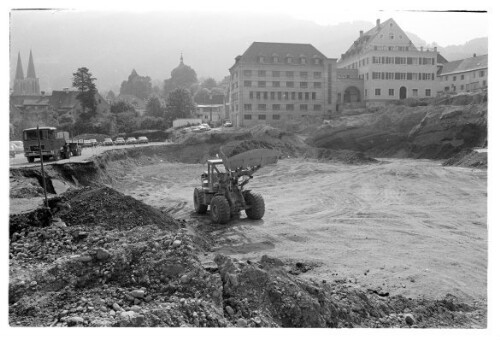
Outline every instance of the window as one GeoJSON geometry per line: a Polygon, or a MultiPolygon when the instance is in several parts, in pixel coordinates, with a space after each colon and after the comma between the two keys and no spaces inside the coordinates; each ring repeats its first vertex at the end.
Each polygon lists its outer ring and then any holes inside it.
{"type": "Polygon", "coordinates": [[[286,82],[286,87],[289,88],[293,88],[294,86],[294,82],[286,82]]]}
{"type": "Polygon", "coordinates": [[[279,111],[280,109],[280,104],[273,104],[272,106],[272,110],[275,111],[279,111]]]}
{"type": "Polygon", "coordinates": [[[307,83],[308,82],[300,82],[300,88],[308,88],[307,83]]]}
{"type": "Polygon", "coordinates": [[[300,59],[300,63],[303,64],[307,63],[306,62],[306,59],[302,57],[300,59]]]}
{"type": "Polygon", "coordinates": [[[277,94],[277,98],[278,100],[282,100],[282,92],[278,91],[277,94]]]}
{"type": "Polygon", "coordinates": [[[456,81],[456,76],[453,76],[453,81],[456,81]]]}
{"type": "Polygon", "coordinates": [[[261,77],[265,77],[266,75],[266,71],[264,70],[259,70],[258,72],[258,76],[261,77]]]}
{"type": "Polygon", "coordinates": [[[394,34],[392,33],[391,34],[390,32],[389,37],[392,41],[394,38],[394,34]]]}
{"type": "Polygon", "coordinates": [[[413,97],[418,97],[418,89],[412,89],[412,93],[413,97]]]}
{"type": "Polygon", "coordinates": [[[267,92],[263,92],[263,99],[266,100],[268,99],[268,92],[266,91],[267,92]]]}
{"type": "Polygon", "coordinates": [[[375,89],[375,94],[376,96],[380,96],[381,94],[381,89],[375,89]]]}
{"type": "Polygon", "coordinates": [[[430,97],[431,95],[431,89],[426,89],[425,92],[425,96],[430,97]]]}
{"type": "Polygon", "coordinates": [[[296,92],[291,92],[291,100],[295,100],[296,98],[296,92]]]}
{"type": "Polygon", "coordinates": [[[262,87],[260,88],[266,87],[266,82],[264,81],[258,81],[258,87],[262,87]]]}
{"type": "Polygon", "coordinates": [[[298,100],[302,100],[303,98],[303,93],[302,92],[298,92],[298,100]]]}
{"type": "Polygon", "coordinates": [[[461,85],[460,88],[463,92],[464,89],[464,85],[461,85]]]}
{"type": "Polygon", "coordinates": [[[394,96],[394,89],[389,89],[388,92],[389,97],[390,96],[394,96]]]}
{"type": "Polygon", "coordinates": [[[273,114],[272,117],[273,120],[280,120],[280,115],[278,114],[273,114]]]}
{"type": "Polygon", "coordinates": [[[256,92],[256,99],[259,100],[261,99],[261,92],[256,92]]]}
{"type": "Polygon", "coordinates": [[[286,107],[286,111],[294,111],[294,105],[292,104],[287,104],[286,107]]]}
{"type": "Polygon", "coordinates": [[[280,87],[280,82],[278,81],[273,81],[272,84],[272,86],[276,88],[276,87],[280,87]]]}
{"type": "Polygon", "coordinates": [[[480,71],[479,73],[479,77],[484,77],[485,75],[485,71],[480,71]]]}
{"type": "Polygon", "coordinates": [[[280,77],[280,71],[272,71],[272,76],[275,77],[280,77]]]}
{"type": "Polygon", "coordinates": [[[305,96],[305,100],[309,100],[309,92],[305,92],[304,94],[305,96]]]}
{"type": "Polygon", "coordinates": [[[292,58],[291,57],[287,57],[286,60],[287,63],[290,64],[292,63],[292,58]]]}
{"type": "Polygon", "coordinates": [[[247,111],[251,111],[252,109],[252,105],[250,104],[244,104],[244,110],[247,111]]]}
{"type": "Polygon", "coordinates": [[[294,72],[292,71],[286,71],[286,77],[290,78],[294,77],[294,72]]]}
{"type": "Polygon", "coordinates": [[[253,99],[254,95],[253,97],[253,91],[250,91],[249,94],[249,98],[252,99],[253,99]]]}
{"type": "Polygon", "coordinates": [[[314,82],[314,88],[321,88],[321,82],[314,82]]]}
{"type": "Polygon", "coordinates": [[[261,111],[266,111],[266,104],[258,104],[258,110],[261,111]]]}
{"type": "Polygon", "coordinates": [[[273,100],[275,99],[275,92],[273,91],[271,92],[270,93],[270,99],[273,100]]]}
{"type": "Polygon", "coordinates": [[[307,78],[308,76],[308,72],[302,71],[300,73],[300,77],[303,78],[307,78]]]}
{"type": "Polygon", "coordinates": [[[464,75],[462,73],[461,77],[461,80],[464,80],[464,75]]]}
{"type": "Polygon", "coordinates": [[[448,81],[448,76],[445,76],[445,81],[448,81]]]}
{"type": "Polygon", "coordinates": [[[278,63],[278,57],[274,56],[273,59],[273,63],[278,63]]]}
{"type": "Polygon", "coordinates": [[[316,100],[316,92],[312,92],[311,94],[312,100],[316,100]]]}
{"type": "Polygon", "coordinates": [[[307,104],[300,104],[300,111],[307,111],[307,104]]]}
{"type": "Polygon", "coordinates": [[[248,114],[246,114],[243,116],[244,120],[251,120],[252,119],[252,115],[248,114]]]}
{"type": "Polygon", "coordinates": [[[283,94],[284,100],[288,100],[289,98],[289,93],[287,92],[283,92],[283,94]]]}
{"type": "Polygon", "coordinates": [[[243,72],[246,77],[252,76],[252,71],[250,70],[244,70],[243,72]]]}
{"type": "Polygon", "coordinates": [[[320,72],[314,72],[313,75],[315,79],[320,79],[322,75],[322,73],[320,72]]]}
{"type": "Polygon", "coordinates": [[[259,116],[258,114],[258,120],[266,120],[266,115],[264,115],[260,114],[259,116]]]}
{"type": "Polygon", "coordinates": [[[317,104],[315,104],[313,108],[314,111],[321,111],[321,105],[317,104]]]}
{"type": "Polygon", "coordinates": [[[263,63],[264,61],[264,57],[263,56],[259,56],[259,63],[263,63]]]}
{"type": "Polygon", "coordinates": [[[314,64],[317,65],[321,64],[320,63],[320,59],[316,58],[314,60],[314,64]]]}
{"type": "Polygon", "coordinates": [[[252,82],[247,80],[245,80],[244,83],[244,87],[251,87],[252,86],[252,82]]]}

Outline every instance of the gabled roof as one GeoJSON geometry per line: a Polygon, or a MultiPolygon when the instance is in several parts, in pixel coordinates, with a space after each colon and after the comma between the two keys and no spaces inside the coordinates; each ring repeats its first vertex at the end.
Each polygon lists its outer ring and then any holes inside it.
{"type": "Polygon", "coordinates": [[[79,100],[76,98],[79,92],[77,91],[53,91],[50,99],[50,103],[55,110],[64,109],[69,109],[73,108],[79,104],[79,100]]]}
{"type": "Polygon", "coordinates": [[[442,69],[440,75],[465,72],[474,70],[479,69],[483,69],[488,67],[488,55],[481,55],[483,56],[478,56],[450,62],[444,64],[442,69]]]}
{"type": "Polygon", "coordinates": [[[50,97],[42,96],[44,97],[40,97],[31,99],[26,99],[24,100],[22,105],[25,106],[39,106],[43,105],[44,106],[48,106],[50,101],[50,97]]]}
{"type": "Polygon", "coordinates": [[[278,57],[279,62],[283,62],[286,57],[291,57],[295,62],[301,57],[306,57],[306,62],[310,62],[314,58],[326,59],[327,57],[310,44],[286,43],[260,42],[253,42],[250,46],[243,54],[240,58],[239,61],[246,63],[257,63],[260,56],[264,57],[264,62],[272,62],[272,57],[278,57]]]}

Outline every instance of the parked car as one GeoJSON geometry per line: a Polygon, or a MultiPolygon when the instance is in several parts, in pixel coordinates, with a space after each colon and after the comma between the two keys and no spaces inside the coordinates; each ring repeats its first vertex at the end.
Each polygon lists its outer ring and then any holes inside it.
{"type": "Polygon", "coordinates": [[[84,140],[83,143],[83,145],[81,146],[86,147],[92,147],[92,143],[91,140],[84,140]]]}
{"type": "Polygon", "coordinates": [[[211,130],[211,128],[208,124],[204,123],[202,124],[200,124],[198,128],[201,131],[207,131],[211,130]]]}
{"type": "Polygon", "coordinates": [[[113,142],[111,138],[105,138],[102,144],[104,146],[112,146],[113,144],[113,142]]]}
{"type": "Polygon", "coordinates": [[[136,144],[137,142],[136,138],[134,137],[128,137],[126,141],[126,144],[136,144]]]}
{"type": "Polygon", "coordinates": [[[92,145],[93,146],[97,146],[98,144],[97,140],[95,139],[90,139],[90,141],[92,145]]]}
{"type": "Polygon", "coordinates": [[[117,145],[125,145],[126,143],[123,137],[117,137],[115,140],[114,144],[117,145]]]}
{"type": "Polygon", "coordinates": [[[233,126],[231,122],[227,121],[229,122],[226,122],[222,125],[225,127],[232,127],[233,126]]]}
{"type": "Polygon", "coordinates": [[[23,153],[24,153],[23,142],[21,141],[10,141],[10,149],[9,153],[11,158],[14,158],[16,154],[23,153]]]}
{"type": "Polygon", "coordinates": [[[148,142],[149,142],[147,137],[143,136],[139,136],[141,137],[138,137],[137,144],[148,144],[148,142]]]}

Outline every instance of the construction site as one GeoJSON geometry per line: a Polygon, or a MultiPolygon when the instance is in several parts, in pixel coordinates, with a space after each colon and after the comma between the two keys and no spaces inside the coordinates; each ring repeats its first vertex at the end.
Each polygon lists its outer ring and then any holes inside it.
{"type": "Polygon", "coordinates": [[[358,328],[487,328],[487,290],[488,239],[487,220],[487,91],[471,94],[452,95],[424,105],[389,105],[379,108],[348,110],[332,120],[299,124],[296,130],[285,130],[263,125],[206,132],[171,131],[168,143],[110,149],[91,156],[46,163],[44,177],[37,163],[10,167],[9,324],[13,327],[305,327],[358,328]],[[218,166],[219,186],[212,183],[210,164],[218,166]],[[48,192],[48,208],[44,207],[43,178],[48,192]]]}

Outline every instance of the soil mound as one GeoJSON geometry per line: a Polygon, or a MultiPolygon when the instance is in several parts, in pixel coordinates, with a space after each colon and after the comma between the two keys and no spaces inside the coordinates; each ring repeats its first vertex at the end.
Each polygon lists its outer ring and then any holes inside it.
{"type": "Polygon", "coordinates": [[[340,162],[340,163],[357,165],[362,164],[374,163],[379,162],[375,159],[367,156],[362,152],[347,150],[335,150],[323,148],[310,148],[304,155],[305,158],[309,158],[316,159],[320,161],[329,161],[340,162]]]}
{"type": "Polygon", "coordinates": [[[486,169],[488,162],[488,155],[486,151],[481,153],[470,149],[466,149],[457,154],[453,157],[443,162],[443,166],[457,166],[477,168],[486,169]]]}
{"type": "Polygon", "coordinates": [[[222,146],[221,146],[220,150],[227,156],[225,157],[231,157],[241,153],[247,151],[255,149],[275,149],[275,146],[270,143],[260,141],[250,140],[246,140],[244,141],[236,141],[230,142],[222,146]]]}
{"type": "Polygon", "coordinates": [[[129,196],[124,195],[115,190],[108,187],[86,187],[78,190],[71,190],[62,195],[49,201],[50,208],[62,207],[59,209],[55,209],[56,215],[60,217],[64,222],[70,225],[101,225],[107,228],[115,229],[129,229],[137,226],[141,226],[153,224],[171,229],[177,229],[176,221],[168,215],[129,196]]]}

